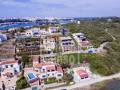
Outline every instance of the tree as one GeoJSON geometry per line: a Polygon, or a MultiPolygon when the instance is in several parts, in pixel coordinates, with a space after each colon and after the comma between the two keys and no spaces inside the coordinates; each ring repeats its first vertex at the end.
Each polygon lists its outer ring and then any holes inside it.
{"type": "Polygon", "coordinates": [[[30,57],[27,55],[23,55],[22,58],[22,65],[24,69],[25,65],[29,63],[29,61],[30,57]]]}
{"type": "Polygon", "coordinates": [[[20,77],[16,82],[16,90],[18,90],[26,88],[30,86],[24,76],[20,76],[20,77]]]}
{"type": "Polygon", "coordinates": [[[73,76],[70,72],[70,75],[69,73],[65,73],[63,77],[63,78],[67,85],[71,84],[69,83],[73,81],[73,76]]]}
{"type": "Polygon", "coordinates": [[[60,64],[63,69],[70,68],[71,67],[70,64],[66,63],[60,63],[60,64]]]}

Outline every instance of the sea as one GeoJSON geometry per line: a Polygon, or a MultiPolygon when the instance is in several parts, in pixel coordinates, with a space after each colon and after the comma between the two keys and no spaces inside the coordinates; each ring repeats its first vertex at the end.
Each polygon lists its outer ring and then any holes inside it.
{"type": "Polygon", "coordinates": [[[99,90],[120,90],[120,80],[114,80],[110,82],[101,89],[99,90]]]}
{"type": "Polygon", "coordinates": [[[30,27],[34,25],[31,23],[20,23],[18,24],[14,24],[2,26],[0,26],[0,30],[7,30],[13,28],[26,27],[30,27]]]}

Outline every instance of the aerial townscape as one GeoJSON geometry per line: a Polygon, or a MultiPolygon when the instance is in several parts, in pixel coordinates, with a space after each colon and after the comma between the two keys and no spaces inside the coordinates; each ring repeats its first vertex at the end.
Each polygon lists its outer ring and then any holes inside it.
{"type": "Polygon", "coordinates": [[[0,0],[0,62],[0,90],[120,90],[120,10],[120,0],[0,0]]]}
{"type": "Polygon", "coordinates": [[[33,21],[25,19],[10,19],[2,20],[1,18],[0,24],[1,28],[0,33],[0,82],[1,88],[6,88],[6,90],[64,90],[77,90],[84,87],[84,86],[93,85],[92,89],[93,88],[97,88],[96,83],[103,81],[108,81],[114,78],[119,78],[120,74],[114,74],[120,72],[119,65],[119,37],[120,17],[103,17],[101,18],[83,18],[55,19],[37,19],[33,21]]]}

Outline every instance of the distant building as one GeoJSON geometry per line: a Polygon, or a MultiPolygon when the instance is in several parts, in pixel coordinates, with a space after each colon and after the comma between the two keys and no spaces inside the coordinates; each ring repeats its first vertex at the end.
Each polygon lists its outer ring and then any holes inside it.
{"type": "Polygon", "coordinates": [[[49,27],[48,30],[50,34],[53,34],[60,33],[60,31],[59,27],[49,27]]]}
{"type": "Polygon", "coordinates": [[[1,37],[0,39],[0,45],[2,42],[1,37]]]}
{"type": "Polygon", "coordinates": [[[0,37],[1,41],[6,41],[7,39],[7,35],[5,34],[0,33],[0,37]]]}
{"type": "Polygon", "coordinates": [[[33,28],[29,29],[24,32],[18,33],[16,36],[17,39],[22,38],[36,37],[40,37],[44,36],[49,35],[49,32],[44,29],[36,28],[33,28]]]}
{"type": "Polygon", "coordinates": [[[80,24],[82,22],[78,21],[77,20],[77,24],[80,24]]]}

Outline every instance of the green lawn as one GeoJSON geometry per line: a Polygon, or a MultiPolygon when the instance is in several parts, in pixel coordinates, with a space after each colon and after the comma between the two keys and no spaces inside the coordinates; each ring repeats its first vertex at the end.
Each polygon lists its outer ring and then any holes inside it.
{"type": "Polygon", "coordinates": [[[89,61],[96,58],[98,56],[95,54],[79,54],[76,53],[72,54],[68,54],[61,56],[58,57],[59,62],[62,63],[67,63],[72,64],[70,63],[77,64],[81,63],[85,60],[89,61]]]}

